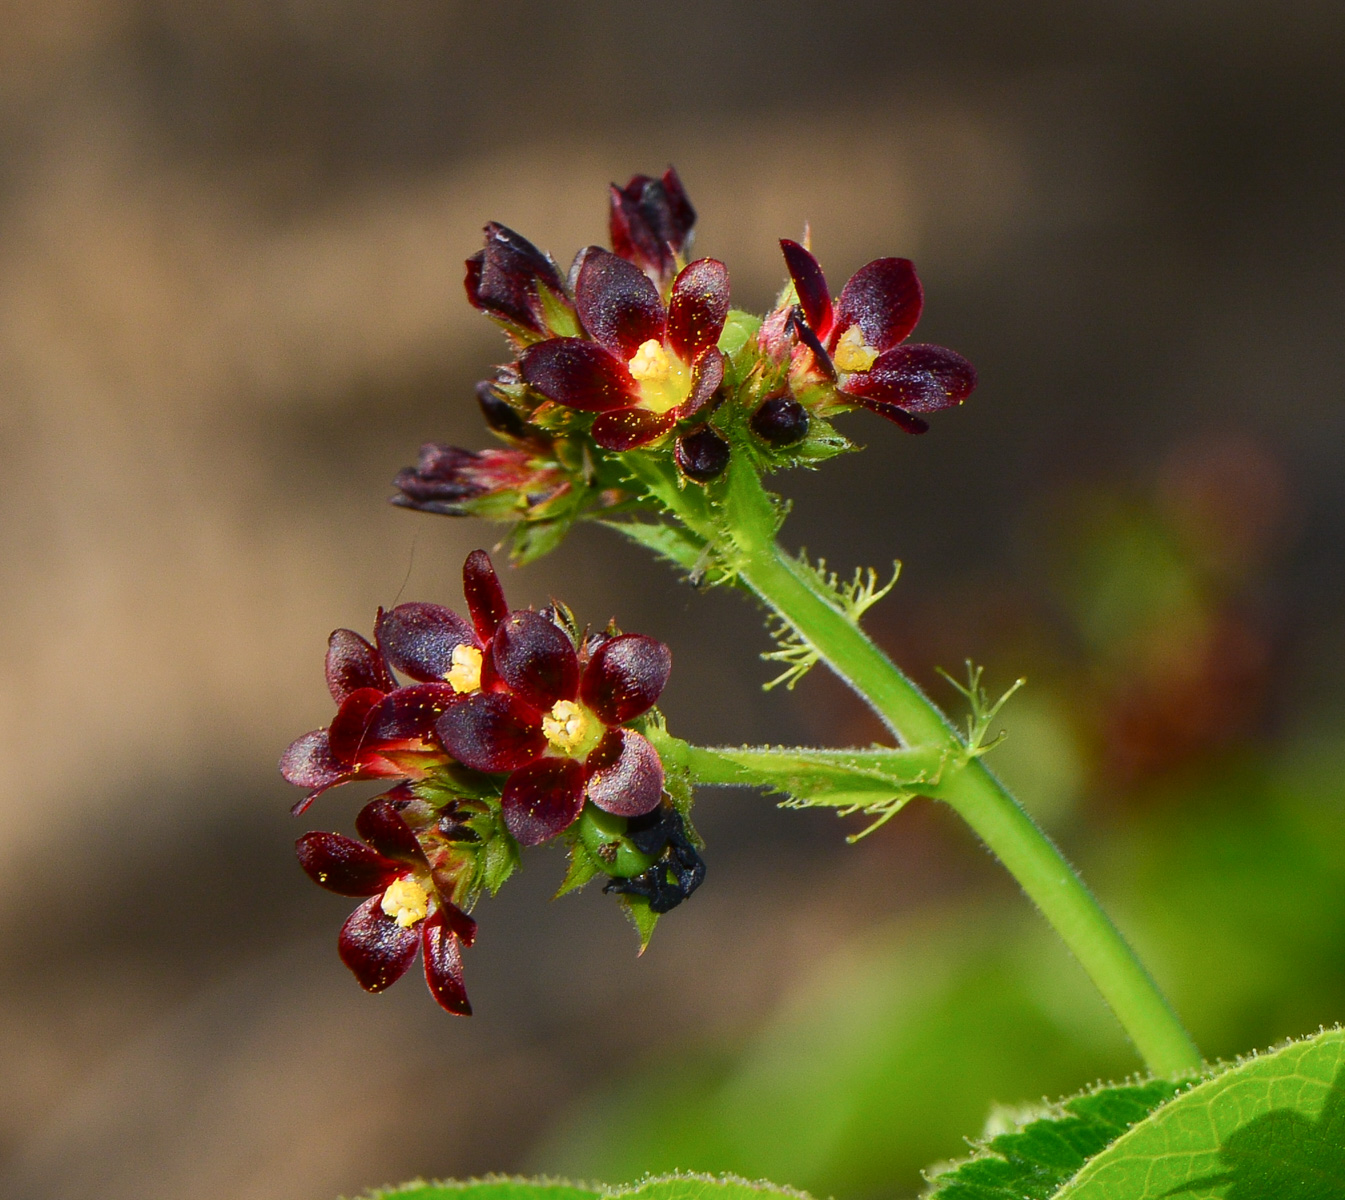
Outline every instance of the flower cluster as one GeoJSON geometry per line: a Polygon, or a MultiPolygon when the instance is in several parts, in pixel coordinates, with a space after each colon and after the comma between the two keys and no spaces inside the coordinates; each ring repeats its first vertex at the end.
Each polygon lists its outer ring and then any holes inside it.
{"type": "Polygon", "coordinates": [[[859,268],[834,300],[818,262],[803,244],[781,241],[789,283],[764,320],[730,308],[729,269],[712,257],[688,261],[696,214],[674,169],[657,178],[638,176],[609,192],[610,251],[592,245],[580,251],[567,273],[524,237],[496,223],[485,226],[485,247],[466,261],[467,300],[505,330],[516,357],[476,390],[487,424],[510,448],[473,452],[431,442],[422,449],[420,463],[397,476],[395,503],[426,511],[515,521],[512,551],[523,562],[552,548],[576,519],[605,518],[660,504],[636,482],[622,457],[634,453],[667,459],[681,480],[707,486],[721,477],[736,454],[760,470],[815,463],[851,447],[830,427],[830,417],[854,408],[868,409],[914,434],[927,431],[926,414],[962,403],[977,383],[973,366],[950,349],[906,342],[922,313],[922,289],[910,260],[884,257],[859,268]]]}
{"type": "Polygon", "coordinates": [[[286,750],[279,767],[287,780],[308,790],[293,810],[300,815],[322,792],[355,780],[385,780],[394,786],[364,807],[355,823],[362,843],[335,833],[311,831],[296,844],[301,866],[322,886],[343,895],[366,898],[340,931],[339,954],[367,990],[380,991],[405,973],[420,948],[431,993],[451,1013],[471,1012],[462,980],[462,950],[474,941],[476,923],[467,914],[483,890],[496,891],[518,863],[518,850],[564,836],[572,853],[567,889],[605,872],[646,940],[654,920],[698,887],[704,870],[685,816],[689,795],[671,787],[655,747],[636,725],[648,725],[671,669],[671,654],[661,641],[609,627],[598,634],[580,633],[566,608],[510,610],[487,554],[476,550],[465,562],[463,576],[468,618],[436,603],[404,603],[377,615],[373,643],[351,630],[337,629],[329,640],[325,675],[338,710],[329,726],[303,735],[286,750]]]}

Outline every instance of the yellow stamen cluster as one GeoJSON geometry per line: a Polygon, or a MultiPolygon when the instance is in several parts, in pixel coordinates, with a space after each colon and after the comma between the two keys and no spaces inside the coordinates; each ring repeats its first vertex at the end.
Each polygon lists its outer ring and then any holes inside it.
{"type": "Polygon", "coordinates": [[[581,746],[589,735],[591,719],[578,704],[572,701],[562,700],[556,703],[542,721],[542,731],[552,746],[564,752],[573,752],[581,746]]]}
{"type": "Polygon", "coordinates": [[[386,890],[382,899],[381,906],[384,913],[393,918],[400,927],[406,928],[425,918],[428,914],[429,895],[425,888],[412,879],[400,879],[393,882],[386,890]]]}
{"type": "Polygon", "coordinates": [[[660,341],[651,338],[640,345],[635,354],[629,361],[628,368],[633,378],[641,382],[662,383],[667,381],[671,373],[672,365],[668,354],[660,341]]]}
{"type": "Polygon", "coordinates": [[[863,335],[858,326],[852,325],[842,334],[833,353],[833,361],[837,369],[844,372],[868,371],[879,356],[879,352],[864,341],[863,335]]]}
{"type": "Polygon", "coordinates": [[[458,694],[474,692],[480,689],[483,656],[481,650],[465,644],[460,644],[453,649],[451,668],[445,675],[445,679],[458,694]]]}

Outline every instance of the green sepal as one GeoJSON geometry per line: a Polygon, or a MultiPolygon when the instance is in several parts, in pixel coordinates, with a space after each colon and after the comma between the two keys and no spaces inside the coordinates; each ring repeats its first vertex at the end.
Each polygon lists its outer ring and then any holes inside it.
{"type": "Polygon", "coordinates": [[[526,565],[548,554],[559,546],[573,525],[573,515],[558,519],[539,521],[520,521],[513,527],[508,538],[509,556],[516,565],[526,565]]]}
{"type": "Polygon", "coordinates": [[[753,343],[763,322],[761,318],[742,310],[730,309],[718,342],[718,349],[738,367],[741,358],[751,358],[751,351],[747,349],[753,343]]]}
{"type": "Polygon", "coordinates": [[[494,828],[489,835],[482,835],[481,850],[478,857],[477,878],[479,886],[494,896],[521,864],[520,850],[517,843],[504,827],[501,818],[493,811],[490,815],[494,828]]]}
{"type": "Polygon", "coordinates": [[[554,337],[580,337],[582,333],[575,310],[568,302],[545,285],[539,282],[537,293],[542,305],[544,322],[554,337]]]}
{"type": "Polygon", "coordinates": [[[569,838],[569,861],[566,875],[554,897],[555,899],[581,888],[603,871],[603,865],[578,836],[569,838]]]}
{"type": "Polygon", "coordinates": [[[643,896],[618,895],[618,901],[640,937],[639,954],[643,954],[647,948],[660,916],[650,909],[648,900],[643,896]]]}

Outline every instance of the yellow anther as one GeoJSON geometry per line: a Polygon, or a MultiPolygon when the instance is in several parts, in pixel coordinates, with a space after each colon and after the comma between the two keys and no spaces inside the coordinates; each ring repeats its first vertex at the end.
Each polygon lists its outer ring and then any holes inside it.
{"type": "Polygon", "coordinates": [[[465,644],[459,644],[454,649],[452,655],[452,665],[444,677],[458,694],[474,692],[480,689],[483,656],[481,650],[465,644]]]}
{"type": "Polygon", "coordinates": [[[879,356],[879,352],[864,341],[863,335],[858,326],[852,325],[841,336],[833,354],[833,360],[837,369],[844,372],[868,371],[879,356]]]}
{"type": "Polygon", "coordinates": [[[667,381],[671,373],[672,366],[668,355],[660,341],[651,338],[640,345],[634,356],[630,359],[628,365],[630,373],[637,381],[657,384],[667,381]]]}
{"type": "Polygon", "coordinates": [[[579,705],[572,701],[562,700],[556,703],[542,721],[542,731],[552,746],[564,752],[571,752],[580,747],[589,735],[590,719],[579,705]]]}
{"type": "Polygon", "coordinates": [[[400,927],[406,928],[425,918],[428,914],[429,893],[419,884],[412,879],[400,879],[393,882],[386,890],[382,898],[381,907],[385,914],[394,918],[400,927]]]}

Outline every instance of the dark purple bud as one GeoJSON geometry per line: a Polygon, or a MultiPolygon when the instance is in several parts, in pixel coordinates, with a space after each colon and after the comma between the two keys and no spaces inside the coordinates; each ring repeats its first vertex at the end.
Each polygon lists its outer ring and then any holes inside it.
{"type": "Polygon", "coordinates": [[[621,257],[633,262],[665,284],[672,278],[675,270],[675,257],[689,250],[696,218],[696,214],[674,169],[670,166],[660,180],[637,174],[623,189],[613,185],[610,190],[610,231],[613,249],[621,257]]]}
{"type": "Polygon", "coordinates": [[[730,448],[728,443],[707,425],[702,425],[677,439],[674,455],[676,463],[683,475],[698,482],[707,482],[720,476],[727,467],[730,457],[730,448]]]}
{"type": "Polygon", "coordinates": [[[807,410],[795,399],[787,393],[766,399],[749,420],[754,433],[774,448],[779,449],[792,445],[802,440],[808,432],[809,418],[807,410]]]}
{"type": "Polygon", "coordinates": [[[493,221],[485,227],[485,247],[466,262],[465,287],[469,301],[474,307],[527,330],[543,334],[547,333],[542,305],[538,295],[538,286],[546,286],[559,295],[563,291],[559,275],[553,263],[524,237],[493,221]]]}

